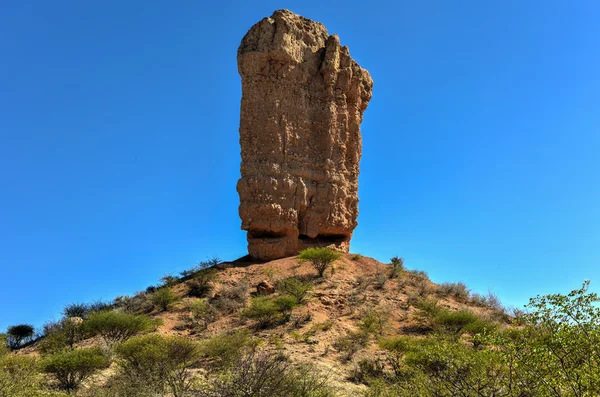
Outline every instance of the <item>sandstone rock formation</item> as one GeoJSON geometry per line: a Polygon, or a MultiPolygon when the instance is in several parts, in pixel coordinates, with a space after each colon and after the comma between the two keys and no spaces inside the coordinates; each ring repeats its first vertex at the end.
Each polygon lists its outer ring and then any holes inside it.
{"type": "Polygon", "coordinates": [[[238,67],[242,80],[241,116],[240,120],[241,174],[237,187],[240,198],[239,214],[242,220],[242,229],[247,231],[248,247],[250,256],[263,260],[274,259],[297,254],[299,250],[309,246],[333,246],[347,253],[358,213],[358,178],[362,144],[359,126],[371,96],[373,83],[369,73],[363,69],[350,57],[348,48],[340,45],[338,35],[330,35],[322,24],[302,17],[286,10],[280,10],[254,25],[242,40],[237,54],[238,67]]]}

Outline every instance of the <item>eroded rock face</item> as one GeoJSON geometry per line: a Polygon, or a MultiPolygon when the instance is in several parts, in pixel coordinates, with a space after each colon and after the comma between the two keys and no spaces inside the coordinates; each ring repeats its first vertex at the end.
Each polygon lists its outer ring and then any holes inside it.
{"type": "Polygon", "coordinates": [[[241,163],[241,178],[236,186],[241,200],[239,211],[242,222],[242,229],[247,231],[249,254],[254,258],[268,260],[294,255],[307,246],[333,246],[347,253],[358,213],[358,178],[362,144],[359,126],[371,96],[373,83],[370,75],[351,58],[347,47],[341,45],[337,35],[329,35],[324,26],[286,10],[280,10],[254,25],[243,38],[237,54],[239,72],[242,78],[242,93],[240,127],[241,163]]]}

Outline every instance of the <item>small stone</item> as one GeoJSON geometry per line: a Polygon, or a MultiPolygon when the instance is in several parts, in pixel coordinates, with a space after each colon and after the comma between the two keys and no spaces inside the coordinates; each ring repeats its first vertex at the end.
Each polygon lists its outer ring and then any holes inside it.
{"type": "Polygon", "coordinates": [[[258,295],[267,295],[271,294],[275,292],[275,287],[267,281],[264,280],[259,282],[256,288],[257,291],[256,291],[258,295]]]}

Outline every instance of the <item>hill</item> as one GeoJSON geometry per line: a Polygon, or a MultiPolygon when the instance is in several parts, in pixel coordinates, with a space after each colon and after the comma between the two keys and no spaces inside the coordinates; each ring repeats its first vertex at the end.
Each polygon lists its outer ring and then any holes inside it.
{"type": "MultiPolygon", "coordinates": [[[[405,269],[401,258],[393,258],[390,265],[356,254],[340,254],[339,258],[332,263],[321,278],[311,262],[292,257],[258,263],[246,257],[232,262],[207,261],[177,276],[164,276],[159,284],[132,296],[119,297],[112,303],[74,304],[66,308],[63,323],[46,325],[45,336],[18,351],[19,355],[38,356],[56,352],[54,335],[64,331],[66,320],[83,318],[83,327],[98,313],[113,311],[145,316],[154,320],[156,325],[151,333],[198,342],[204,352],[200,361],[187,372],[205,371],[220,366],[219,361],[248,347],[279,355],[295,365],[308,365],[339,396],[355,396],[367,392],[369,371],[379,371],[381,375],[393,369],[389,349],[380,342],[390,338],[407,337],[417,340],[432,333],[449,335],[457,339],[469,340],[476,332],[508,325],[512,319],[494,296],[472,295],[462,283],[436,285],[429,280],[425,272],[405,269]]],[[[82,382],[80,395],[100,395],[110,389],[111,379],[119,366],[114,359],[111,365],[82,382]]],[[[99,332],[82,331],[72,347],[85,348],[97,346],[107,352],[109,345],[99,332]]]]}

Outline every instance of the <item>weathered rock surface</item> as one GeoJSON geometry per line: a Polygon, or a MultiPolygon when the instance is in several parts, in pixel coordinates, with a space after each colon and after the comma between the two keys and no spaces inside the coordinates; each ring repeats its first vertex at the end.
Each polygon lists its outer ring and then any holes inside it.
{"type": "Polygon", "coordinates": [[[302,17],[286,10],[280,10],[254,25],[243,38],[238,51],[238,67],[242,80],[242,94],[240,123],[241,175],[237,188],[240,198],[239,214],[242,220],[242,229],[247,231],[249,254],[255,258],[265,260],[289,256],[308,246],[333,246],[347,253],[352,233],[357,224],[359,163],[362,148],[360,126],[364,112],[371,98],[373,82],[368,72],[360,67],[350,56],[348,48],[340,45],[338,35],[330,35],[322,24],[302,17]]]}

